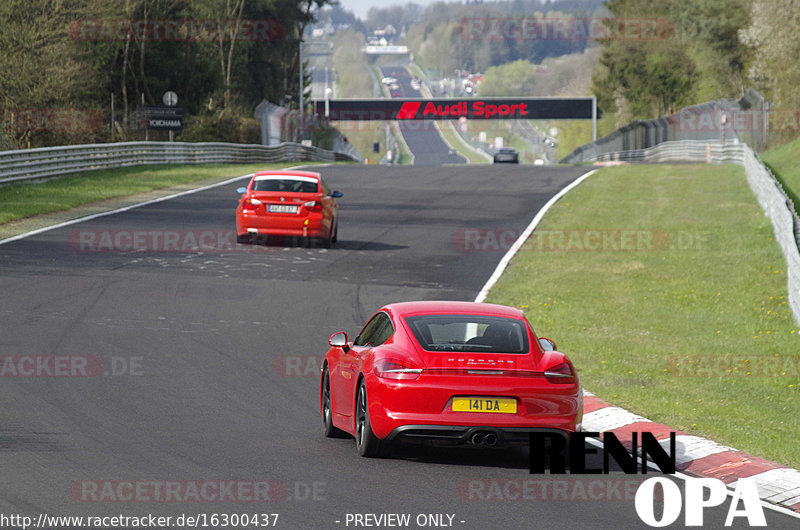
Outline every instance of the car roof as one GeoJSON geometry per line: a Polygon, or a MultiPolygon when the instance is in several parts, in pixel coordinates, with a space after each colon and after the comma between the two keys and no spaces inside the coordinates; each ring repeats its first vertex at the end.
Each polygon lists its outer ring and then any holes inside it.
{"type": "Polygon", "coordinates": [[[254,177],[265,176],[298,176],[315,178],[319,180],[321,178],[321,174],[316,172],[305,171],[297,170],[267,170],[263,171],[255,172],[254,177]]]}
{"type": "Polygon", "coordinates": [[[384,310],[397,317],[425,314],[469,314],[504,317],[518,319],[524,318],[524,313],[519,309],[501,305],[471,302],[453,301],[415,301],[395,303],[384,306],[384,310]]]}

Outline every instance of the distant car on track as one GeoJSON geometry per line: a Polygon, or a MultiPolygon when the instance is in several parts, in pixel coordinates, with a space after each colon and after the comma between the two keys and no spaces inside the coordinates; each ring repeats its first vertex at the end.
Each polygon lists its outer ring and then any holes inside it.
{"type": "Polygon", "coordinates": [[[323,359],[320,383],[320,411],[324,434],[329,437],[354,436],[358,453],[365,457],[381,456],[393,441],[425,441],[452,445],[465,444],[484,447],[527,443],[530,432],[545,431],[574,432],[582,429],[582,386],[573,364],[549,339],[537,337],[521,310],[499,305],[464,302],[425,301],[391,304],[383,307],[370,319],[352,343],[345,332],[337,332],[329,338],[330,348],[323,359]]]}
{"type": "Polygon", "coordinates": [[[519,163],[519,156],[517,151],[513,148],[508,147],[504,147],[496,150],[493,157],[493,163],[519,163]]]}
{"type": "Polygon", "coordinates": [[[238,242],[251,242],[259,236],[277,236],[300,237],[309,246],[313,239],[320,239],[326,247],[330,248],[338,240],[338,206],[334,199],[342,197],[342,192],[332,191],[319,173],[304,171],[263,171],[255,173],[247,187],[236,190],[242,194],[236,212],[236,230],[238,242]]]}

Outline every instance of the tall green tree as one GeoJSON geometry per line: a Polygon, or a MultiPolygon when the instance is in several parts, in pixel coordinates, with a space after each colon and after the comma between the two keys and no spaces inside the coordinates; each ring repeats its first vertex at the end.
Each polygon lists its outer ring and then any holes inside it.
{"type": "MultiPolygon", "coordinates": [[[[6,0],[0,4],[0,68],[4,73],[0,78],[0,111],[2,115],[2,132],[6,138],[6,144],[23,146],[47,141],[57,134],[52,123],[47,123],[48,115],[63,109],[93,109],[98,106],[100,93],[95,82],[96,71],[90,57],[77,48],[68,31],[74,13],[81,4],[80,0],[6,0]],[[22,112],[34,117],[33,121],[20,119],[22,112]]],[[[93,140],[92,133],[73,136],[93,140]]],[[[68,126],[65,134],[70,134],[68,126]]]]}
{"type": "Polygon", "coordinates": [[[513,62],[502,65],[490,67],[483,75],[479,88],[479,95],[489,97],[514,96],[533,96],[535,77],[535,66],[527,60],[518,60],[513,62]]]}
{"type": "Polygon", "coordinates": [[[748,73],[749,79],[767,92],[777,106],[796,109],[800,104],[800,94],[797,87],[800,86],[800,35],[800,4],[795,0],[753,0],[750,13],[751,19],[749,26],[740,32],[742,42],[752,50],[753,56],[748,73]]]}

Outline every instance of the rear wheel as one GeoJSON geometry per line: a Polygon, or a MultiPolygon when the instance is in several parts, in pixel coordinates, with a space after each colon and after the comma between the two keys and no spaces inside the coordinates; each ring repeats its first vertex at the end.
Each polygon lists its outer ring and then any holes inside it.
{"type": "Polygon", "coordinates": [[[356,446],[359,455],[365,457],[380,457],[384,454],[383,442],[375,436],[371,428],[365,383],[362,381],[359,386],[356,403],[356,446]]]}
{"type": "Polygon", "coordinates": [[[321,414],[323,425],[323,432],[326,437],[333,438],[341,438],[346,436],[345,432],[335,427],[332,422],[332,412],[330,384],[330,378],[327,365],[323,369],[321,392],[321,414]]]}
{"type": "Polygon", "coordinates": [[[238,233],[236,239],[238,244],[239,243],[249,243],[251,242],[251,238],[250,234],[238,235],[238,233]]]}

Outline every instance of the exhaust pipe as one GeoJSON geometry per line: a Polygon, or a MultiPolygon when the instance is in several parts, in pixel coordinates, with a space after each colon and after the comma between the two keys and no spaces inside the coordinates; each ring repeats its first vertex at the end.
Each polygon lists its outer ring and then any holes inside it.
{"type": "Polygon", "coordinates": [[[491,447],[495,446],[498,442],[498,435],[492,432],[475,432],[470,439],[471,444],[476,446],[483,445],[491,447]]]}

